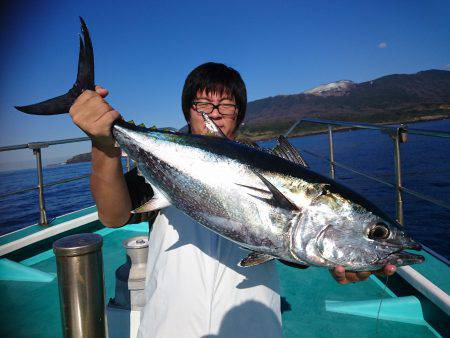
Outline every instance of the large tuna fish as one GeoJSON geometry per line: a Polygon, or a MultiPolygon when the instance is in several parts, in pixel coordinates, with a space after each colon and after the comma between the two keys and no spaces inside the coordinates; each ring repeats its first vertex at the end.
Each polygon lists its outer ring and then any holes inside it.
{"type": "MultiPolygon", "coordinates": [[[[372,270],[381,268],[387,264],[404,265],[422,262],[425,258],[403,251],[409,249],[419,250],[421,246],[403,232],[398,224],[366,199],[340,184],[308,169],[297,152],[284,138],[280,138],[277,147],[271,151],[248,146],[225,138],[207,115],[203,114],[208,129],[217,137],[186,134],[145,128],[119,120],[113,125],[113,134],[122,149],[137,163],[142,174],[155,188],[155,197],[135,212],[162,208],[172,204],[209,229],[251,251],[239,264],[243,266],[255,265],[274,258],[298,264],[330,267],[341,265],[350,270],[372,270]]],[[[26,113],[46,115],[65,113],[82,90],[94,88],[94,70],[92,46],[85,23],[81,19],[84,42],[80,39],[80,54],[77,81],[68,94],[33,105],[16,108],[26,113]]]]}

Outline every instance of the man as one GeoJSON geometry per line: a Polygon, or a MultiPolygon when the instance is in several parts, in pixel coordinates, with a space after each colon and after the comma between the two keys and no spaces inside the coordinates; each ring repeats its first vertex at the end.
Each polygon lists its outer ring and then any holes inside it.
{"type": "MultiPolygon", "coordinates": [[[[246,252],[233,243],[208,230],[172,206],[161,211],[154,222],[149,239],[149,254],[147,267],[146,304],[143,314],[139,333],[140,337],[202,337],[210,335],[245,337],[281,337],[281,321],[278,279],[274,261],[249,268],[239,268],[236,263],[246,256],[246,252]]],[[[86,91],[79,97],[70,110],[73,121],[92,138],[92,163],[91,190],[97,205],[100,219],[108,227],[119,227],[130,221],[130,211],[152,193],[141,189],[144,184],[136,184],[136,177],[125,180],[120,159],[121,150],[114,147],[114,141],[111,135],[111,125],[120,115],[104,99],[109,92],[98,86],[95,91],[86,91]]],[[[247,98],[245,84],[237,71],[222,64],[206,63],[193,70],[186,79],[182,96],[182,109],[192,134],[206,134],[206,127],[200,111],[206,112],[228,138],[234,139],[237,130],[245,115],[247,98]]],[[[371,272],[350,273],[339,267],[333,271],[333,276],[342,284],[367,279],[371,272]]],[[[384,269],[387,274],[392,274],[396,267],[389,266],[384,269]]]]}

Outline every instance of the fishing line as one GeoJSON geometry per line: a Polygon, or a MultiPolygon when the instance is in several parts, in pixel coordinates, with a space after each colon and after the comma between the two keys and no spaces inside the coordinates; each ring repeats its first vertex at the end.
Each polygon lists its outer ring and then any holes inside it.
{"type": "Polygon", "coordinates": [[[389,277],[390,276],[386,275],[386,280],[384,284],[384,288],[382,290],[380,294],[380,302],[378,308],[376,322],[376,337],[379,337],[379,318],[381,310],[383,299],[383,295],[384,295],[388,285],[389,277]]]}

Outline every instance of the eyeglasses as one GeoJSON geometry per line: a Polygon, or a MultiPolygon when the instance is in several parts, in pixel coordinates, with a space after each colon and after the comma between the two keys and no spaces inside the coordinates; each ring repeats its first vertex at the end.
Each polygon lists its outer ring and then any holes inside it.
{"type": "Polygon", "coordinates": [[[193,104],[194,108],[197,112],[202,111],[207,114],[211,114],[215,108],[216,109],[217,109],[220,115],[225,116],[232,116],[236,113],[237,105],[233,104],[220,104],[216,105],[212,103],[206,102],[193,102],[193,104]]]}

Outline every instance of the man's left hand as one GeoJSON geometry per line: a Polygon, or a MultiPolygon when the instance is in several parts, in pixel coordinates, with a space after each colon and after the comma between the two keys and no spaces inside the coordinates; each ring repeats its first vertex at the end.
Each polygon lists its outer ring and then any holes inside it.
{"type": "Polygon", "coordinates": [[[330,271],[334,279],[340,284],[347,284],[351,282],[353,283],[366,280],[371,276],[369,275],[375,274],[379,276],[390,276],[394,274],[396,270],[396,266],[392,265],[386,265],[385,267],[379,270],[375,271],[346,271],[343,266],[337,266],[330,271]]]}

